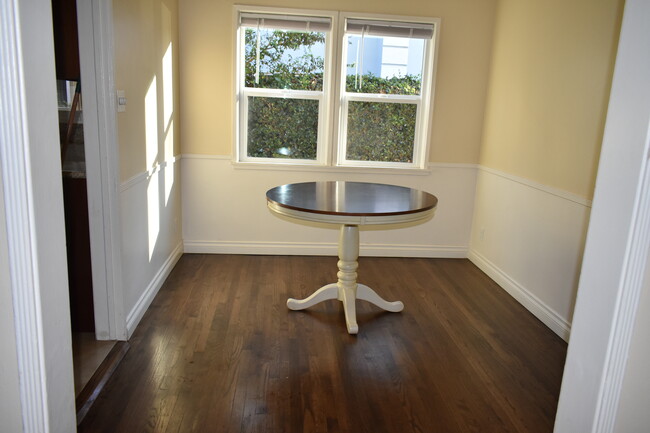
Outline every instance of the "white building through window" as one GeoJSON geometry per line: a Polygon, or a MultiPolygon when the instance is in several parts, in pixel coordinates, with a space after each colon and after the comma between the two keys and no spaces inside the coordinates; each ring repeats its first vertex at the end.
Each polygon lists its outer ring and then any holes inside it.
{"type": "Polygon", "coordinates": [[[399,38],[387,37],[383,39],[383,43],[381,56],[381,78],[390,78],[394,76],[406,76],[409,72],[413,73],[417,73],[420,71],[409,71],[409,50],[410,40],[407,38],[399,38]]]}

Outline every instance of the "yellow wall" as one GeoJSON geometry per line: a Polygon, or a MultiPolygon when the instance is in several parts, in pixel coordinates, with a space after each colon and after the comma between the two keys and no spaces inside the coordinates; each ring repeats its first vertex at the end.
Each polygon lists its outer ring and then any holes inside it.
{"type": "Polygon", "coordinates": [[[493,55],[482,150],[480,161],[483,165],[568,191],[587,198],[592,196],[605,118],[623,4],[623,0],[500,0],[495,29],[493,55]]]}
{"type": "MultiPolygon", "coordinates": [[[[437,72],[435,104],[431,138],[430,161],[441,162],[477,163],[480,149],[493,31],[496,0],[412,0],[397,2],[393,0],[332,0],[325,2],[314,0],[257,0],[245,3],[256,5],[366,12],[386,14],[438,17],[442,18],[437,72]]],[[[231,155],[233,148],[233,43],[234,29],[232,0],[184,0],[180,2],[179,23],[181,48],[180,59],[181,88],[182,152],[186,154],[231,155]]]]}
{"type": "Polygon", "coordinates": [[[114,22],[115,82],[116,89],[125,90],[128,103],[126,112],[117,114],[121,180],[126,180],[149,169],[179,153],[178,78],[177,56],[178,52],[178,9],[176,0],[114,0],[113,5],[114,22]]]}
{"type": "MultiPolygon", "coordinates": [[[[477,163],[590,198],[592,194],[610,84],[623,0],[412,0],[397,3],[389,0],[361,1],[332,0],[325,5],[315,0],[256,0],[260,5],[438,17],[442,19],[438,60],[435,103],[430,141],[430,162],[477,163]]],[[[177,0],[114,0],[116,88],[126,90],[128,102],[127,112],[118,114],[121,177],[123,181],[180,152],[188,154],[231,155],[233,146],[233,38],[234,30],[232,0],[185,0],[177,6],[177,0]],[[164,71],[163,59],[171,43],[174,93],[171,126],[164,90],[170,74],[164,71]]]]}

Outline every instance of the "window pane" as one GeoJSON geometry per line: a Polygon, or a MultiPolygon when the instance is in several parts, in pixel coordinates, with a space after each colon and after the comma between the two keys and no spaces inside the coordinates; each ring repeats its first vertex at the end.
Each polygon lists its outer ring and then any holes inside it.
{"type": "MultiPolygon", "coordinates": [[[[77,90],[78,82],[76,81],[61,80],[57,80],[58,108],[71,108],[74,98],[74,96],[77,90]]],[[[81,110],[81,105],[77,106],[77,110],[81,110]]],[[[78,104],[81,104],[81,99],[78,99],[78,104]]]]}
{"type": "Polygon", "coordinates": [[[319,100],[261,97],[249,96],[248,101],[248,134],[247,153],[249,157],[304,159],[315,160],[316,156],[318,132],[318,120],[319,100]]]}
{"type": "Polygon", "coordinates": [[[347,66],[346,92],[382,94],[415,95],[420,95],[425,40],[400,37],[383,37],[348,35],[347,42],[347,66]]]}
{"type": "Polygon", "coordinates": [[[369,102],[349,101],[348,106],[347,144],[346,159],[364,161],[397,162],[409,163],[413,162],[413,156],[417,105],[413,104],[397,103],[369,102]]]}
{"type": "Polygon", "coordinates": [[[288,31],[282,30],[245,28],[245,87],[257,88],[286,89],[300,90],[323,91],[323,80],[325,45],[325,32],[288,31]],[[259,54],[259,66],[257,59],[259,54]]]}

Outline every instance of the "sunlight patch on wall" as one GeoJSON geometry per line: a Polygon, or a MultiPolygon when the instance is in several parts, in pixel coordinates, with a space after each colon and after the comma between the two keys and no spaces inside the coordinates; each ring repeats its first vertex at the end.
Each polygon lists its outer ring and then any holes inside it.
{"type": "Polygon", "coordinates": [[[174,110],[174,103],[173,86],[174,82],[173,71],[173,55],[172,44],[170,43],[167,48],[162,60],[162,69],[163,105],[164,121],[165,129],[170,124],[174,110]]]}
{"type": "Polygon", "coordinates": [[[146,169],[151,170],[156,164],[158,157],[158,112],[157,89],[157,81],[155,76],[154,76],[147,90],[145,97],[145,129],[146,151],[146,169]]]}
{"type": "Polygon", "coordinates": [[[165,201],[165,206],[169,205],[168,204],[174,182],[174,177],[175,167],[173,155],[174,139],[174,126],[173,121],[171,121],[165,134],[165,158],[164,179],[165,201]]]}
{"type": "Polygon", "coordinates": [[[163,100],[164,150],[165,171],[164,176],[165,206],[168,204],[174,182],[174,166],[173,162],[174,152],[174,127],[173,123],[174,107],[174,86],[173,63],[173,52],[172,43],[170,42],[162,59],[162,96],[163,100]]]}
{"type": "Polygon", "coordinates": [[[145,136],[146,144],[146,167],[150,174],[149,181],[147,188],[147,209],[148,221],[147,228],[148,234],[149,260],[151,261],[158,238],[160,230],[160,201],[158,179],[158,169],[157,164],[159,155],[158,114],[157,81],[155,75],[149,86],[145,96],[145,136]]]}
{"type": "Polygon", "coordinates": [[[160,213],[159,178],[159,172],[155,171],[149,179],[147,189],[147,211],[148,219],[147,223],[148,237],[148,243],[149,261],[151,262],[160,231],[160,213]]]}

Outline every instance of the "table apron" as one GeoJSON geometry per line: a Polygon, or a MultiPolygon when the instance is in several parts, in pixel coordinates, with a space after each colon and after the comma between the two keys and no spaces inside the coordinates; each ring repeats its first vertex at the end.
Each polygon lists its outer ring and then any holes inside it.
{"type": "Polygon", "coordinates": [[[334,224],[357,225],[374,225],[403,223],[423,220],[433,215],[435,211],[435,208],[423,211],[410,213],[391,215],[358,216],[352,215],[339,215],[316,213],[301,211],[284,207],[274,202],[267,201],[268,208],[278,214],[297,219],[309,221],[334,224]]]}

